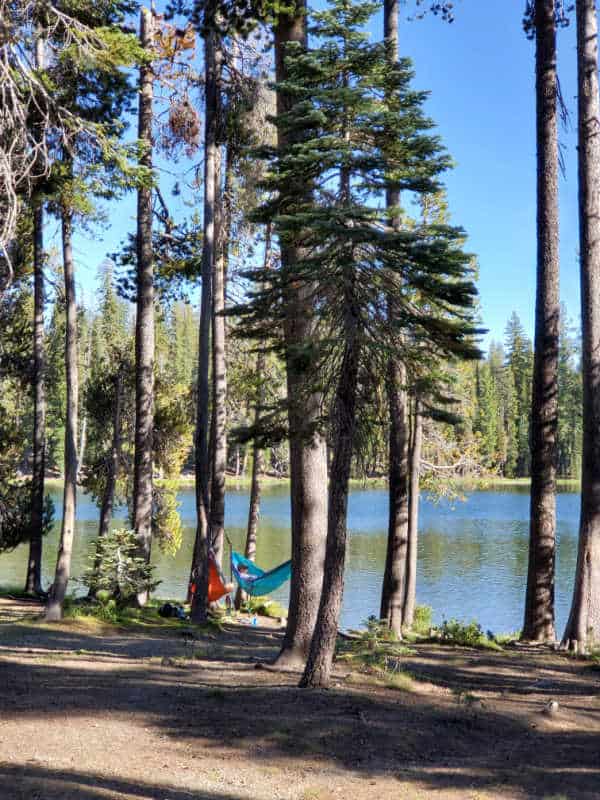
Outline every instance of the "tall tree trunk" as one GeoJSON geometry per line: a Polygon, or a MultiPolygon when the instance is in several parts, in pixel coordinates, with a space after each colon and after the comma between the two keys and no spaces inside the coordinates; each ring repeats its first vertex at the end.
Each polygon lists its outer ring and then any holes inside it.
{"type": "MultiPolygon", "coordinates": [[[[133,506],[133,520],[139,548],[139,553],[146,561],[150,561],[152,526],[153,478],[154,375],[154,350],[155,342],[154,319],[154,275],[152,233],[152,189],[148,185],[138,188],[137,215],[137,306],[136,329],[136,407],[133,506]]],[[[139,163],[148,169],[152,169],[153,70],[151,64],[145,63],[140,69],[138,137],[145,147],[139,163]]],[[[153,45],[153,18],[149,9],[142,9],[140,19],[140,39],[143,50],[149,54],[153,45]]],[[[148,591],[143,591],[137,597],[138,605],[145,605],[148,599],[148,591]]]]}
{"type": "MultiPolygon", "coordinates": [[[[284,324],[289,431],[292,561],[288,622],[281,651],[276,661],[277,668],[303,669],[309,652],[320,602],[327,530],[327,461],[325,440],[316,428],[321,412],[321,395],[313,392],[308,397],[305,388],[311,369],[299,352],[302,344],[310,340],[314,334],[313,312],[309,288],[290,289],[286,301],[286,316],[284,324]]],[[[306,4],[299,2],[295,16],[279,15],[275,31],[276,81],[283,81],[286,77],[284,58],[287,44],[293,42],[306,43],[306,4]]],[[[295,247],[281,246],[281,266],[292,272],[299,255],[295,247]]],[[[277,92],[277,113],[284,113],[289,106],[289,97],[277,92]]],[[[278,128],[278,146],[285,146],[287,134],[278,128]]]]}
{"type": "Polygon", "coordinates": [[[77,342],[77,314],[75,280],[72,247],[72,210],[63,208],[61,218],[66,311],[65,364],[66,370],[66,420],[64,466],[63,518],[54,582],[49,596],[46,614],[46,621],[57,621],[62,618],[63,606],[70,575],[72,547],[75,529],[77,477],[78,466],[77,451],[78,409],[78,365],[77,342]]]}
{"type": "MultiPolygon", "coordinates": [[[[29,594],[39,593],[43,591],[41,576],[43,541],[43,529],[46,447],[45,351],[44,342],[44,241],[43,232],[44,221],[43,200],[36,198],[33,213],[33,233],[34,255],[33,263],[34,283],[33,358],[33,455],[31,497],[31,533],[25,590],[29,594]]],[[[36,39],[36,68],[40,70],[45,66],[45,40],[39,34],[36,39]]]]}
{"type": "Polygon", "coordinates": [[[555,0],[537,0],[535,9],[536,51],[537,161],[537,236],[538,240],[536,314],[530,447],[531,458],[530,544],[523,638],[538,641],[555,640],[554,617],[556,450],[558,403],[558,348],[560,327],[559,272],[558,153],[556,40],[555,0]]]}
{"type": "MultiPolygon", "coordinates": [[[[222,563],[224,533],[226,473],[227,463],[227,381],[225,301],[225,276],[229,244],[229,236],[230,223],[227,219],[226,210],[223,206],[223,194],[221,190],[220,169],[217,169],[215,179],[216,240],[217,244],[214,261],[213,282],[213,368],[212,372],[213,388],[213,424],[214,446],[212,452],[211,494],[210,503],[210,542],[218,562],[222,563]]],[[[230,166],[228,162],[225,169],[230,180],[230,166]]],[[[219,42],[218,65],[221,61],[220,44],[219,42]]]]}
{"type": "Polygon", "coordinates": [[[572,606],[563,642],[580,651],[600,642],[600,131],[600,103],[598,79],[598,34],[595,0],[577,0],[578,103],[579,203],[582,324],[583,436],[580,531],[572,606]]]}
{"type": "MultiPolygon", "coordinates": [[[[113,413],[113,432],[110,459],[108,465],[106,484],[102,500],[99,523],[98,540],[96,546],[96,555],[94,563],[94,575],[98,574],[100,567],[100,547],[102,539],[108,534],[113,512],[116,483],[121,457],[121,445],[122,441],[121,430],[121,423],[123,399],[123,375],[120,370],[117,375],[115,401],[113,413]]],[[[89,598],[95,597],[95,592],[90,589],[89,598]]]]}
{"type": "Polygon", "coordinates": [[[42,544],[44,509],[44,494],[46,447],[46,433],[45,429],[46,411],[45,384],[44,310],[44,272],[43,232],[44,216],[42,202],[38,202],[34,210],[34,314],[33,337],[33,393],[34,397],[32,493],[31,498],[31,533],[25,591],[30,594],[42,592],[41,574],[42,560],[42,544]]]}
{"type": "Polygon", "coordinates": [[[208,609],[208,558],[209,536],[210,482],[209,424],[211,329],[213,268],[215,248],[215,187],[217,152],[217,99],[218,95],[216,51],[217,47],[217,33],[211,28],[206,34],[204,42],[205,62],[205,138],[202,279],[197,388],[197,408],[195,442],[195,478],[197,526],[190,580],[190,584],[195,586],[195,591],[191,593],[191,617],[194,622],[201,623],[205,621],[208,609]]]}
{"type": "Polygon", "coordinates": [[[353,302],[354,298],[350,292],[346,321],[345,348],[336,395],[333,419],[335,427],[333,446],[334,453],[331,468],[328,503],[328,525],[322,593],[316,624],[307,662],[300,686],[317,688],[329,685],[337,636],[344,584],[344,572],[347,536],[347,510],[349,481],[352,460],[355,424],[360,345],[358,338],[358,314],[353,302]]]}
{"type": "MultiPolygon", "coordinates": [[[[88,417],[87,410],[84,403],[83,412],[83,417],[80,434],[80,440],[78,456],[78,481],[80,480],[85,461],[85,452],[87,444],[87,431],[88,417]]],[[[86,349],[85,367],[87,375],[90,366],[92,338],[90,329],[88,335],[88,339],[86,349]]]]}
{"type": "MultiPolygon", "coordinates": [[[[259,517],[260,511],[261,488],[260,477],[262,470],[263,461],[261,449],[255,437],[253,444],[253,456],[248,518],[245,548],[245,557],[251,561],[255,561],[259,517]]],[[[262,406],[264,402],[264,391],[263,384],[265,364],[264,352],[260,351],[257,357],[256,368],[257,379],[260,383],[259,388],[259,396],[255,407],[254,424],[256,430],[260,422],[262,406]]],[[[235,598],[235,606],[238,610],[246,598],[245,592],[239,586],[235,598]]]]}
{"type": "MultiPolygon", "coordinates": [[[[254,561],[256,554],[256,547],[260,509],[261,487],[260,478],[263,467],[263,454],[255,435],[253,446],[253,454],[251,483],[245,552],[245,558],[254,561]]],[[[258,431],[265,397],[265,352],[261,349],[257,355],[256,368],[256,376],[258,383],[258,392],[254,412],[254,429],[258,431]]],[[[266,227],[263,269],[268,269],[271,263],[272,252],[271,241],[271,222],[266,227]]],[[[247,596],[239,586],[235,598],[235,606],[238,610],[247,596]]],[[[247,447],[243,458],[246,459],[247,447]]]]}
{"type": "Polygon", "coordinates": [[[413,626],[416,604],[417,563],[418,541],[418,522],[420,491],[420,469],[422,446],[423,424],[421,412],[421,405],[419,397],[415,395],[414,406],[412,439],[410,448],[409,509],[407,566],[405,588],[405,599],[402,617],[403,626],[409,628],[413,626]]]}
{"type": "MultiPolygon", "coordinates": [[[[408,488],[409,474],[408,467],[409,455],[408,402],[406,387],[406,371],[404,365],[397,360],[389,364],[386,385],[390,417],[389,458],[389,505],[388,540],[381,601],[380,616],[397,636],[401,636],[403,621],[402,615],[406,590],[407,557],[408,551],[409,492],[408,488]]],[[[388,59],[393,63],[398,62],[399,52],[398,19],[399,13],[399,0],[384,0],[384,38],[387,48],[388,59]]],[[[388,208],[399,207],[400,193],[390,188],[385,195],[388,208]]],[[[399,228],[400,221],[397,217],[391,220],[394,227],[399,228]]],[[[389,301],[389,313],[393,313],[393,302],[389,301]]]]}

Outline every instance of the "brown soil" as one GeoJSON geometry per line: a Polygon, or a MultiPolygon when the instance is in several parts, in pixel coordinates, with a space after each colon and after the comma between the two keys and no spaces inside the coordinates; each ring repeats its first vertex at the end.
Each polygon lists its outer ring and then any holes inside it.
{"type": "Polygon", "coordinates": [[[229,625],[223,633],[187,635],[183,628],[118,631],[90,622],[46,626],[32,618],[40,609],[31,604],[1,600],[0,605],[0,800],[338,800],[454,798],[600,798],[600,673],[590,665],[538,648],[514,648],[500,654],[421,645],[401,665],[415,677],[407,690],[390,690],[340,665],[334,687],[322,692],[297,689],[295,677],[257,669],[254,662],[272,657],[279,648],[280,630],[229,625]],[[555,714],[543,713],[552,699],[559,704],[555,714]]]}

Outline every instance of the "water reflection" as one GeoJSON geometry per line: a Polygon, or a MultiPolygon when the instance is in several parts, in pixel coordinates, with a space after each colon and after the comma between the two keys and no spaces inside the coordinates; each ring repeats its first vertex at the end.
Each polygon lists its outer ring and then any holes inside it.
{"type": "MultiPolygon", "coordinates": [[[[519,491],[485,491],[472,493],[465,502],[454,503],[422,501],[419,552],[418,601],[433,606],[435,620],[453,617],[465,620],[477,619],[483,627],[497,632],[517,630],[521,624],[527,562],[529,498],[519,487],[519,491]]],[[[342,622],[346,628],[358,625],[371,614],[378,613],[381,578],[384,564],[387,526],[387,495],[384,490],[354,490],[349,503],[349,542],[342,622]]],[[[557,619],[559,632],[566,622],[576,558],[579,498],[576,493],[562,493],[558,496],[557,619]]],[[[261,566],[268,568],[289,558],[289,502],[285,487],[264,492],[257,558],[261,566]]],[[[181,492],[181,515],[186,526],[183,545],[176,557],[166,557],[155,549],[154,558],[162,584],[158,592],[163,596],[182,598],[185,592],[194,534],[194,493],[189,489],[181,492]]],[[[73,574],[80,577],[86,566],[88,549],[96,534],[98,510],[89,497],[79,495],[77,534],[73,558],[73,574]]],[[[236,550],[243,547],[248,501],[247,492],[228,491],[226,520],[228,533],[236,550]]],[[[20,548],[0,558],[0,584],[20,584],[24,576],[26,549],[20,548]]],[[[59,525],[45,543],[44,580],[49,583],[53,572],[59,525]]],[[[287,588],[283,587],[274,594],[275,599],[287,604],[287,588]]],[[[54,497],[58,519],[61,512],[61,496],[54,497]]],[[[125,517],[122,509],[115,524],[124,524],[125,517]]]]}

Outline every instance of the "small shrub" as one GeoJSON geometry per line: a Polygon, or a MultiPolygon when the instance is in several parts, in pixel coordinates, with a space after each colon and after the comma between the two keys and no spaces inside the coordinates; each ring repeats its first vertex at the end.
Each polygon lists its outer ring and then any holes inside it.
{"type": "Polygon", "coordinates": [[[438,631],[441,641],[455,645],[467,647],[482,647],[492,649],[501,649],[497,643],[486,635],[481,627],[475,620],[468,623],[462,623],[454,619],[450,620],[444,620],[438,631]]]}
{"type": "Polygon", "coordinates": [[[432,627],[432,608],[429,606],[420,606],[420,605],[415,608],[414,621],[411,630],[414,633],[421,636],[428,636],[432,627]]]}
{"type": "Polygon", "coordinates": [[[120,609],[131,603],[138,593],[154,590],[160,583],[154,579],[154,566],[146,563],[144,559],[137,555],[138,543],[134,531],[121,529],[111,531],[101,538],[92,546],[89,558],[91,564],[80,580],[96,596],[110,622],[114,615],[110,601],[114,601],[114,607],[120,609]]]}
{"type": "Polygon", "coordinates": [[[336,656],[338,660],[347,662],[363,671],[380,674],[385,677],[401,673],[400,657],[414,654],[411,650],[400,643],[395,635],[384,622],[373,616],[365,621],[365,628],[350,631],[353,638],[338,641],[336,656]]]}

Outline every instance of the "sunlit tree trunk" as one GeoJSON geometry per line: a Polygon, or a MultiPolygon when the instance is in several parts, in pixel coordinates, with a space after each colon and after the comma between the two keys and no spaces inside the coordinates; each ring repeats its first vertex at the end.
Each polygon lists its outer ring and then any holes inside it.
{"type": "MultiPolygon", "coordinates": [[[[152,189],[148,185],[138,188],[137,229],[137,306],[136,329],[136,411],[133,500],[133,520],[140,554],[147,562],[150,558],[152,527],[153,471],[154,381],[154,278],[152,236],[152,189]]],[[[140,69],[139,113],[138,137],[145,147],[139,163],[148,169],[152,170],[152,138],[153,72],[150,64],[144,63],[140,69]]],[[[143,50],[148,54],[152,49],[153,21],[151,11],[142,8],[140,20],[140,39],[143,50]]],[[[138,605],[144,605],[148,599],[148,591],[138,593],[138,605]]]]}
{"type": "Polygon", "coordinates": [[[571,610],[564,636],[564,644],[582,651],[600,643],[600,103],[598,77],[598,32],[595,0],[577,0],[578,104],[579,204],[582,325],[583,436],[580,533],[574,590],[571,610]]]}
{"type": "Polygon", "coordinates": [[[421,403],[419,397],[415,395],[413,417],[413,426],[410,451],[409,502],[409,513],[407,563],[405,591],[405,599],[403,613],[403,624],[406,628],[410,628],[414,622],[416,603],[418,532],[418,524],[420,489],[420,469],[423,433],[423,423],[421,411],[421,403]]]}
{"type": "MultiPolygon", "coordinates": [[[[290,289],[286,301],[284,331],[285,343],[289,431],[292,559],[292,570],[287,627],[281,651],[276,661],[277,667],[297,669],[304,667],[308,654],[318,611],[321,593],[327,529],[327,470],[326,447],[324,438],[314,427],[321,414],[321,395],[315,392],[308,395],[305,389],[311,371],[297,353],[298,345],[311,339],[315,335],[309,288],[290,289]]],[[[306,38],[305,4],[299,2],[296,16],[279,15],[275,30],[276,81],[283,81],[286,76],[284,58],[286,47],[290,42],[304,43],[306,38]]],[[[281,247],[281,262],[283,267],[291,271],[298,258],[297,249],[289,247],[281,247]]],[[[289,99],[281,92],[277,92],[277,113],[281,114],[288,108],[289,99]]],[[[280,146],[285,144],[287,134],[279,127],[277,140],[280,146]]]]}
{"type": "Polygon", "coordinates": [[[560,327],[559,270],[558,153],[556,37],[555,0],[537,0],[535,7],[536,53],[537,159],[537,235],[538,241],[536,314],[530,446],[531,461],[530,541],[523,638],[538,641],[555,640],[554,605],[556,503],[556,441],[558,417],[558,348],[560,327]]]}
{"type": "Polygon", "coordinates": [[[324,688],[329,685],[338,630],[344,584],[344,574],[347,533],[347,513],[348,491],[354,439],[360,344],[358,332],[358,315],[351,289],[346,301],[345,347],[332,417],[334,425],[333,456],[330,475],[328,505],[328,526],[322,594],[314,633],[305,670],[300,683],[302,687],[324,688]]]}
{"type": "Polygon", "coordinates": [[[62,618],[64,601],[70,575],[72,548],[75,530],[77,477],[78,468],[77,449],[78,414],[78,365],[77,342],[77,315],[75,281],[72,247],[72,211],[68,208],[63,208],[61,218],[66,311],[65,365],[66,371],[66,416],[64,470],[63,517],[55,575],[46,610],[46,621],[56,621],[62,618]]]}
{"type": "MultiPolygon", "coordinates": [[[[221,564],[224,539],[225,500],[227,457],[227,379],[225,301],[226,268],[228,259],[230,222],[225,208],[220,176],[221,170],[217,168],[215,178],[216,245],[213,274],[213,348],[212,353],[213,411],[213,440],[209,529],[210,541],[217,559],[221,564]]],[[[226,174],[231,181],[230,169],[232,164],[226,163],[225,168],[226,174]]],[[[222,57],[219,51],[217,58],[219,63],[222,57]]]]}
{"type": "MultiPolygon", "coordinates": [[[[260,478],[263,466],[263,454],[256,437],[253,443],[253,453],[251,483],[246,541],[245,548],[245,557],[251,561],[255,560],[260,509],[261,489],[260,478]]],[[[265,378],[265,355],[263,349],[257,354],[256,369],[256,379],[258,383],[258,394],[254,411],[254,429],[258,429],[260,423],[265,394],[264,382],[265,378]]],[[[263,269],[267,269],[271,261],[271,226],[269,223],[266,233],[263,269]]],[[[239,586],[235,598],[235,606],[238,610],[245,599],[245,594],[239,586]]]]}
{"type": "Polygon", "coordinates": [[[191,598],[191,616],[193,621],[200,623],[206,619],[208,608],[208,562],[210,495],[210,454],[209,450],[210,400],[210,369],[213,265],[215,250],[215,192],[217,149],[217,33],[210,29],[204,37],[205,53],[205,113],[204,202],[201,307],[200,321],[197,390],[197,408],[195,442],[195,477],[197,526],[191,573],[191,584],[196,586],[191,598]]]}

